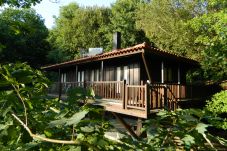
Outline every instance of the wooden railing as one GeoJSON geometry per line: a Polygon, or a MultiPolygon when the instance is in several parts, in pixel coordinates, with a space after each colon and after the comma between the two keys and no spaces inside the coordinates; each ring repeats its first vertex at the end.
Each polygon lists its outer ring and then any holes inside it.
{"type": "Polygon", "coordinates": [[[49,94],[58,94],[60,93],[62,95],[66,94],[69,89],[77,87],[87,88],[91,87],[94,91],[95,94],[97,98],[103,98],[108,99],[123,100],[124,92],[124,81],[96,81],[92,82],[88,81],[86,82],[71,82],[57,83],[53,83],[51,87],[48,91],[49,94]]]}
{"type": "Polygon", "coordinates": [[[187,88],[183,85],[175,84],[164,84],[156,83],[140,85],[129,85],[124,81],[96,81],[92,82],[89,81],[85,82],[67,82],[59,84],[60,83],[54,83],[50,90],[49,88],[49,93],[56,94],[65,94],[70,88],[81,87],[86,88],[91,87],[94,91],[96,98],[105,99],[110,99],[122,101],[123,109],[137,109],[142,110],[149,114],[150,110],[157,109],[162,109],[164,108],[170,110],[175,110],[178,106],[178,99],[182,99],[187,97],[186,91],[192,90],[191,88],[187,88]]]}
{"type": "Polygon", "coordinates": [[[145,100],[147,99],[146,96],[146,85],[126,85],[125,88],[126,88],[125,93],[125,108],[132,108],[145,110],[147,101],[145,100]]]}
{"type": "Polygon", "coordinates": [[[124,92],[124,82],[122,81],[97,81],[93,82],[86,82],[86,87],[90,87],[94,90],[96,97],[98,97],[108,99],[123,100],[124,92]]]}
{"type": "Polygon", "coordinates": [[[57,94],[61,93],[62,94],[66,94],[69,89],[77,87],[84,87],[84,82],[64,82],[62,83],[57,82],[53,83],[51,87],[48,89],[48,93],[51,94],[57,94]]]}
{"type": "Polygon", "coordinates": [[[150,105],[151,109],[160,109],[164,108],[170,110],[175,110],[178,106],[178,100],[181,99],[185,98],[185,87],[184,85],[176,84],[159,84],[155,83],[157,84],[149,84],[149,91],[150,105]]]}

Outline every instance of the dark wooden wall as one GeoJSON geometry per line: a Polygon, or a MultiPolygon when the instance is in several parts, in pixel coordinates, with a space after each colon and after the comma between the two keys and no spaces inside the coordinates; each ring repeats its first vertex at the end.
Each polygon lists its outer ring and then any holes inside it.
{"type": "MultiPolygon", "coordinates": [[[[127,84],[136,85],[141,83],[142,80],[144,84],[148,79],[147,73],[145,69],[144,63],[142,59],[141,54],[137,54],[128,56],[103,60],[103,76],[101,70],[101,66],[102,62],[100,61],[89,62],[72,66],[66,67],[61,70],[62,74],[66,73],[66,82],[75,82],[79,80],[76,73],[76,67],[78,72],[84,72],[84,81],[90,81],[94,80],[94,81],[103,79],[103,81],[116,81],[120,79],[120,81],[127,79],[127,84]],[[124,70],[127,66],[127,76],[124,70]],[[116,76],[120,73],[120,78],[116,76]],[[92,73],[94,76],[94,78],[91,78],[92,73]],[[116,71],[120,69],[120,71],[116,71]],[[98,74],[98,79],[97,77],[98,74]]],[[[178,67],[180,67],[180,76],[181,84],[186,84],[186,74],[187,68],[185,68],[185,64],[183,64],[176,60],[150,53],[147,53],[145,56],[147,67],[148,65],[149,73],[151,76],[151,82],[157,83],[161,83],[161,65],[162,61],[164,62],[165,74],[165,83],[178,83],[178,67]]]]}

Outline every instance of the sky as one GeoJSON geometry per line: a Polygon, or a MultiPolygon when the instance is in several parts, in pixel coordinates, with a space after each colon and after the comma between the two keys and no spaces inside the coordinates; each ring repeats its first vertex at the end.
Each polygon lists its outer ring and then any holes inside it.
{"type": "Polygon", "coordinates": [[[58,0],[58,2],[56,3],[52,2],[57,0],[42,0],[42,2],[33,7],[39,15],[40,14],[45,20],[45,25],[50,29],[52,28],[54,24],[54,20],[53,16],[58,16],[59,14],[59,8],[62,6],[68,5],[69,3],[74,2],[78,3],[81,6],[92,6],[96,5],[99,6],[103,6],[108,7],[116,1],[117,0],[58,0]]]}

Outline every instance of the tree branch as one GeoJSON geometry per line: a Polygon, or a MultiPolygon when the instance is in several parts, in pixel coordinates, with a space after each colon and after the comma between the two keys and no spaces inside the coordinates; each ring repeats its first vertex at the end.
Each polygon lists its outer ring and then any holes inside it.
{"type": "Polygon", "coordinates": [[[204,138],[213,149],[214,147],[212,143],[211,143],[209,139],[208,139],[204,133],[202,135],[204,138]]]}
{"type": "Polygon", "coordinates": [[[11,84],[15,91],[17,95],[21,101],[23,105],[24,110],[25,122],[26,127],[28,123],[27,113],[27,109],[26,106],[24,102],[24,100],[21,96],[17,88],[12,84],[11,84]]]}
{"type": "Polygon", "coordinates": [[[81,142],[77,140],[64,140],[52,139],[40,136],[40,135],[33,134],[29,128],[19,119],[21,118],[18,118],[14,113],[12,114],[11,114],[25,129],[29,134],[32,138],[38,139],[42,141],[53,143],[63,144],[74,145],[80,145],[82,144],[90,147],[96,151],[99,151],[100,149],[94,145],[92,145],[86,142],[81,142]]]}
{"type": "Polygon", "coordinates": [[[70,140],[61,140],[46,138],[39,135],[33,134],[29,128],[28,128],[26,124],[23,123],[20,119],[21,118],[19,118],[14,114],[11,115],[25,128],[25,129],[29,134],[30,136],[36,139],[42,140],[42,141],[54,143],[65,144],[79,144],[79,143],[78,141],[70,140]]]}

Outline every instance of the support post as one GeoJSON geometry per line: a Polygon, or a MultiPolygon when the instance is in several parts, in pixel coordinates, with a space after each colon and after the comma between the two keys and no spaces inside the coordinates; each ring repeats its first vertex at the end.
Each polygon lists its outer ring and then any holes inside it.
{"type": "Polygon", "coordinates": [[[59,67],[58,74],[58,81],[59,85],[57,86],[59,86],[58,93],[58,100],[62,99],[61,98],[62,93],[62,89],[61,76],[61,70],[59,67]]]}
{"type": "Polygon", "coordinates": [[[178,84],[181,84],[180,77],[181,76],[180,73],[180,65],[178,65],[178,84]]]}
{"type": "Polygon", "coordinates": [[[167,91],[167,85],[164,85],[164,109],[168,110],[168,104],[167,91]]]}
{"type": "Polygon", "coordinates": [[[164,83],[164,62],[162,60],[161,65],[161,83],[164,83]]]}
{"type": "Polygon", "coordinates": [[[122,117],[120,117],[117,113],[111,112],[115,117],[125,128],[130,134],[131,136],[138,140],[139,138],[136,134],[131,128],[130,125],[127,124],[122,117]]]}
{"type": "Polygon", "coordinates": [[[76,64],[76,69],[75,73],[76,71],[75,76],[75,81],[79,80],[78,79],[78,66],[76,64]]]}
{"type": "Polygon", "coordinates": [[[149,85],[150,84],[146,83],[145,88],[145,106],[146,118],[148,118],[148,116],[150,113],[150,95],[149,91],[150,93],[149,85]]]}
{"type": "Polygon", "coordinates": [[[103,73],[104,65],[102,60],[101,62],[101,70],[100,81],[103,81],[104,80],[103,76],[104,72],[103,73]]]}
{"type": "Polygon", "coordinates": [[[144,51],[142,54],[142,58],[145,68],[149,81],[152,82],[151,79],[150,73],[148,68],[147,63],[145,58],[144,51]]]}
{"type": "Polygon", "coordinates": [[[87,85],[86,80],[84,80],[84,87],[86,90],[87,85]]]}
{"type": "Polygon", "coordinates": [[[177,94],[177,98],[179,99],[181,97],[180,92],[180,85],[181,83],[180,78],[181,80],[180,75],[181,77],[180,72],[180,65],[178,65],[178,81],[177,94]]]}
{"type": "Polygon", "coordinates": [[[140,118],[138,118],[137,123],[137,127],[136,132],[137,136],[141,136],[142,132],[141,134],[142,124],[142,119],[140,118]]]}
{"type": "Polygon", "coordinates": [[[123,102],[123,109],[127,108],[127,105],[126,102],[127,104],[126,100],[127,102],[126,97],[126,80],[124,80],[123,83],[123,92],[122,96],[123,102]]]}

